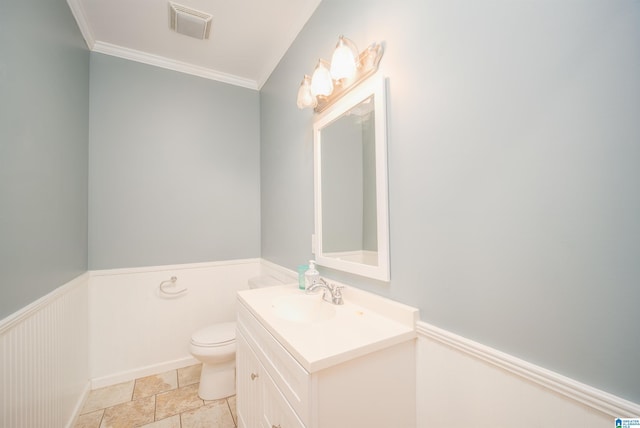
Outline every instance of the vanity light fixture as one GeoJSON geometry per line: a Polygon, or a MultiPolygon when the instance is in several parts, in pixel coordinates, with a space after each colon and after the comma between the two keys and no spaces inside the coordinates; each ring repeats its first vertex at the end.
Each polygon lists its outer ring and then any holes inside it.
{"type": "Polygon", "coordinates": [[[357,70],[357,66],[356,62],[358,57],[358,52],[356,46],[351,40],[347,39],[341,35],[332,56],[330,73],[334,80],[351,79],[355,76],[357,70]]]}
{"type": "Polygon", "coordinates": [[[332,77],[329,70],[322,59],[320,59],[315,69],[311,78],[311,91],[314,96],[329,96],[333,91],[333,82],[332,77]]]}
{"type": "Polygon", "coordinates": [[[305,75],[298,90],[297,105],[300,109],[311,107],[317,112],[322,111],[359,83],[377,71],[383,52],[382,44],[378,43],[372,44],[359,54],[355,44],[344,36],[340,36],[330,63],[320,59],[311,77],[305,75]]]}
{"type": "Polygon", "coordinates": [[[311,78],[309,75],[305,75],[301,84],[298,92],[297,103],[298,108],[303,109],[307,107],[315,108],[317,105],[317,98],[312,94],[311,87],[311,78]]]}

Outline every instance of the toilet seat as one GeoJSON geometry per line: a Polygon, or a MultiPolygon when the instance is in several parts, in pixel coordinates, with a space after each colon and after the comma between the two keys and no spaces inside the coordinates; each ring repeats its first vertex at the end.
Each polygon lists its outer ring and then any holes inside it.
{"type": "Polygon", "coordinates": [[[222,347],[234,343],[236,338],[236,322],[227,322],[223,323],[215,324],[201,329],[192,334],[191,344],[202,347],[222,347]]]}

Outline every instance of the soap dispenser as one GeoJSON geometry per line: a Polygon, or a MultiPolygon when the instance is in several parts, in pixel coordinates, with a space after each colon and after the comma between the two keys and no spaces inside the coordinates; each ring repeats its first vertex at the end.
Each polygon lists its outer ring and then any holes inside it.
{"type": "Polygon", "coordinates": [[[319,273],[315,268],[315,261],[310,259],[309,263],[309,267],[307,271],[305,273],[305,288],[308,289],[316,282],[319,280],[320,276],[319,277],[319,273]]]}

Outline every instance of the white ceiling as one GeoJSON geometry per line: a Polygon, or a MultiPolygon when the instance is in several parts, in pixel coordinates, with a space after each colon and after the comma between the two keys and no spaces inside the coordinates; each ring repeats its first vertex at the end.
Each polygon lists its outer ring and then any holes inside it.
{"type": "Polygon", "coordinates": [[[169,26],[169,0],[67,0],[90,50],[200,76],[253,89],[259,89],[267,79],[321,0],[177,0],[176,3],[213,15],[211,33],[208,40],[201,40],[175,33],[169,26]]]}

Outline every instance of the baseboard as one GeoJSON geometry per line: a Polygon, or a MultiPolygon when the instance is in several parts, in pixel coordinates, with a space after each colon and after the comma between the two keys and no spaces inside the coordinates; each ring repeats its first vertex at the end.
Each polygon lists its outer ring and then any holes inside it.
{"type": "Polygon", "coordinates": [[[640,405],[626,400],[609,393],[597,389],[515,357],[421,321],[417,321],[416,325],[417,333],[422,336],[433,340],[504,370],[577,402],[614,417],[619,417],[623,415],[640,415],[640,405]]]}
{"type": "Polygon", "coordinates": [[[199,361],[192,357],[188,356],[175,360],[138,368],[131,370],[102,377],[91,379],[91,390],[96,389],[124,382],[128,382],[135,379],[185,367],[192,365],[199,364],[199,361]]]}

